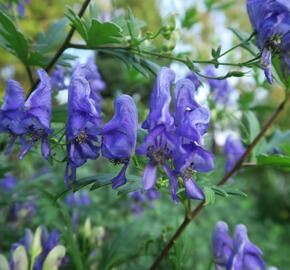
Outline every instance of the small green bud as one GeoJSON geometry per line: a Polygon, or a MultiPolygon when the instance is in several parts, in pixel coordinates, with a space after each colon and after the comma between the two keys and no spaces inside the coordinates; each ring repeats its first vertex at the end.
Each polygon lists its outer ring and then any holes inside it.
{"type": "Polygon", "coordinates": [[[162,31],[169,31],[173,32],[176,27],[176,15],[178,14],[174,13],[172,13],[168,14],[163,20],[162,25],[162,31]]]}
{"type": "Polygon", "coordinates": [[[29,265],[28,260],[27,254],[24,246],[20,245],[22,246],[18,246],[14,251],[12,255],[13,260],[14,264],[14,266],[13,270],[28,270],[29,265]]]}
{"type": "Polygon", "coordinates": [[[39,226],[36,230],[32,241],[30,250],[32,263],[34,263],[35,258],[42,252],[42,246],[41,242],[42,228],[39,226]]]}
{"type": "Polygon", "coordinates": [[[91,237],[92,227],[90,218],[87,218],[85,221],[83,228],[83,233],[85,238],[89,238],[91,237]]]}
{"type": "Polygon", "coordinates": [[[176,42],[173,40],[171,40],[167,42],[164,42],[162,46],[162,50],[167,53],[172,51],[175,47],[176,46],[176,42]]]}
{"type": "Polygon", "coordinates": [[[66,250],[64,246],[62,245],[57,245],[49,252],[43,264],[42,270],[58,270],[58,269],[61,264],[61,262],[64,257],[66,253],[66,250]]]}

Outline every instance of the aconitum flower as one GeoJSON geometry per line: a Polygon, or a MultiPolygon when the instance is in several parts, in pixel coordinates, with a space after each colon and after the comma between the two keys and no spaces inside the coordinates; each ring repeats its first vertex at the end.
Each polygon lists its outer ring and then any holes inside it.
{"type": "Polygon", "coordinates": [[[177,139],[171,134],[174,129],[174,120],[170,112],[170,104],[171,98],[170,91],[170,87],[175,77],[174,72],[168,68],[161,68],[158,74],[156,83],[151,94],[150,105],[150,111],[148,116],[142,125],[143,128],[148,130],[148,134],[141,145],[137,148],[137,154],[141,155],[145,155],[150,159],[144,170],[143,179],[144,188],[147,190],[153,188],[157,179],[157,166],[161,165],[163,169],[169,178],[170,183],[171,195],[174,201],[177,201],[177,197],[176,193],[178,188],[178,181],[171,169],[168,162],[172,157],[173,150],[177,143],[177,139]]]}
{"type": "Polygon", "coordinates": [[[232,240],[230,236],[229,235],[229,231],[228,226],[225,222],[221,221],[218,221],[216,225],[214,231],[212,235],[212,254],[213,260],[216,265],[216,270],[222,269],[222,267],[226,267],[228,261],[232,252],[233,246],[232,240]]]}
{"type": "Polygon", "coordinates": [[[148,129],[149,132],[136,152],[141,155],[146,155],[149,159],[148,163],[144,170],[143,181],[145,189],[151,189],[155,185],[157,177],[157,167],[160,165],[169,178],[172,199],[177,202],[178,178],[180,176],[183,180],[187,196],[193,199],[204,200],[204,194],[193,178],[193,174],[197,171],[206,172],[213,168],[213,155],[201,147],[202,137],[206,132],[209,122],[210,115],[208,109],[200,106],[194,98],[195,88],[194,84],[188,79],[184,79],[177,82],[174,93],[174,112],[173,117],[170,112],[170,104],[171,98],[170,91],[170,87],[175,77],[173,71],[167,68],[161,68],[157,78],[156,84],[151,95],[150,107],[150,111],[149,115],[143,124],[143,128],[148,129]],[[173,163],[173,169],[169,164],[173,163]]]}
{"type": "Polygon", "coordinates": [[[290,42],[290,6],[289,1],[285,0],[247,0],[247,6],[248,14],[252,25],[257,34],[257,45],[262,51],[261,64],[265,72],[266,77],[269,83],[273,82],[271,71],[272,64],[271,63],[272,54],[280,54],[284,75],[290,75],[290,65],[289,60],[290,42]]]}
{"type": "Polygon", "coordinates": [[[99,114],[100,120],[100,124],[101,122],[101,112],[102,98],[101,93],[106,87],[106,83],[103,81],[93,58],[89,58],[87,62],[85,64],[77,65],[75,69],[78,69],[80,74],[87,80],[90,86],[91,91],[90,93],[90,97],[93,101],[96,109],[99,114]]]}
{"type": "Polygon", "coordinates": [[[219,221],[216,225],[212,237],[212,252],[213,260],[216,265],[217,270],[225,269],[230,270],[266,270],[265,264],[262,258],[262,251],[248,239],[247,230],[246,226],[242,224],[236,225],[233,240],[229,235],[228,230],[228,226],[224,221],[219,221]]]}
{"type": "Polygon", "coordinates": [[[61,66],[58,66],[52,71],[51,76],[51,80],[52,88],[55,90],[62,90],[67,88],[64,81],[65,79],[65,68],[61,66]]]}
{"type": "Polygon", "coordinates": [[[114,108],[115,106],[115,112],[113,118],[107,123],[103,127],[101,132],[102,136],[102,147],[101,145],[102,156],[112,161],[116,164],[124,164],[123,167],[118,175],[112,179],[112,186],[114,189],[119,187],[127,182],[126,175],[126,171],[131,157],[135,149],[136,143],[138,123],[138,115],[135,103],[131,97],[127,95],[121,95],[115,99],[114,108]]]}
{"type": "Polygon", "coordinates": [[[17,81],[11,80],[6,81],[6,89],[3,103],[1,107],[0,114],[0,133],[7,132],[11,138],[5,153],[9,154],[12,150],[14,144],[18,136],[24,137],[26,130],[22,123],[25,117],[24,112],[25,95],[22,87],[17,81]]]}
{"type": "Polygon", "coordinates": [[[50,147],[48,141],[48,135],[52,132],[50,127],[51,113],[51,89],[50,80],[47,74],[44,70],[41,69],[37,71],[40,80],[40,84],[36,88],[25,102],[24,91],[20,84],[13,80],[6,81],[6,90],[3,104],[0,111],[0,132],[6,132],[12,137],[7,147],[6,154],[10,153],[17,137],[20,137],[22,151],[19,157],[21,160],[33,146],[39,141],[41,141],[42,149],[42,154],[44,158],[48,158],[50,151],[50,147]]]}
{"type": "MultiPolygon", "coordinates": [[[[215,79],[208,79],[207,81],[209,85],[211,91],[213,95],[214,101],[218,104],[222,104],[224,105],[229,103],[229,99],[230,95],[233,90],[226,79],[221,80],[215,79]]],[[[207,66],[205,72],[206,76],[211,77],[216,77],[216,74],[212,66],[207,66]]]]}
{"type": "Polygon", "coordinates": [[[99,150],[100,148],[98,136],[97,136],[100,132],[100,116],[96,109],[94,100],[90,97],[92,91],[89,82],[84,77],[80,66],[74,72],[72,76],[68,91],[68,116],[66,132],[68,159],[65,175],[65,179],[66,183],[76,180],[76,168],[81,166],[89,159],[97,159],[99,155],[99,150]]]}
{"type": "Polygon", "coordinates": [[[24,237],[17,243],[13,245],[12,250],[12,255],[10,259],[10,265],[11,269],[16,269],[17,266],[21,265],[23,268],[20,269],[28,269],[28,261],[31,265],[31,269],[35,270],[48,269],[58,269],[61,264],[66,252],[65,247],[59,244],[59,233],[55,230],[48,234],[45,226],[37,227],[37,229],[34,235],[29,229],[26,229],[24,237]]]}
{"type": "Polygon", "coordinates": [[[174,121],[176,128],[177,134],[186,139],[200,144],[202,140],[202,136],[206,133],[209,125],[210,119],[210,111],[205,107],[200,106],[195,99],[194,93],[196,89],[194,84],[190,80],[186,79],[180,79],[176,84],[174,92],[174,121]]]}
{"type": "Polygon", "coordinates": [[[10,173],[7,173],[5,174],[3,179],[0,179],[0,190],[9,191],[7,192],[12,191],[12,190],[15,186],[17,181],[15,177],[10,173]]]}
{"type": "Polygon", "coordinates": [[[25,118],[20,125],[24,126],[26,130],[26,142],[24,143],[22,151],[19,157],[21,160],[25,156],[32,147],[39,141],[41,141],[41,148],[43,157],[47,159],[50,153],[50,146],[48,140],[48,135],[52,133],[51,126],[51,114],[52,106],[51,89],[51,85],[50,80],[47,74],[44,70],[41,69],[37,71],[40,81],[40,82],[36,89],[32,93],[26,101],[24,105],[25,114],[25,118]]]}
{"type": "Polygon", "coordinates": [[[225,171],[228,172],[232,170],[235,164],[241,157],[244,154],[245,150],[245,149],[240,139],[239,138],[235,138],[231,136],[228,136],[225,143],[224,148],[224,154],[225,152],[226,160],[225,171]]]}
{"type": "Polygon", "coordinates": [[[233,269],[238,270],[267,270],[262,258],[262,251],[256,246],[248,239],[247,230],[246,225],[240,224],[236,226],[233,238],[233,250],[229,260],[227,264],[227,270],[233,269]]]}
{"type": "Polygon", "coordinates": [[[73,207],[83,206],[87,206],[91,204],[91,199],[88,192],[84,190],[81,190],[81,191],[73,193],[70,193],[70,194],[66,196],[65,201],[66,204],[73,207]]]}
{"type": "Polygon", "coordinates": [[[188,79],[192,81],[194,85],[196,90],[202,85],[202,84],[194,72],[191,71],[186,77],[186,79],[188,79]]]}

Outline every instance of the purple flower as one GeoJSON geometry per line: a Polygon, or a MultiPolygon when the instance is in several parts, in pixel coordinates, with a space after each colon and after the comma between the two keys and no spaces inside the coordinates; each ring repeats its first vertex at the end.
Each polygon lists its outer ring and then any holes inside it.
{"type": "Polygon", "coordinates": [[[162,67],[159,72],[157,76],[157,80],[153,90],[151,94],[150,103],[150,111],[148,116],[142,125],[142,128],[147,129],[150,131],[159,125],[163,125],[166,129],[170,128],[173,124],[173,118],[170,113],[170,100],[171,102],[170,88],[175,78],[175,74],[170,68],[162,67]]]}
{"type": "Polygon", "coordinates": [[[192,81],[195,87],[195,89],[198,89],[202,84],[194,72],[190,71],[190,72],[186,77],[186,79],[188,79],[192,81]]]}
{"type": "Polygon", "coordinates": [[[157,77],[157,81],[151,94],[150,105],[150,111],[148,116],[141,127],[149,130],[148,134],[141,145],[137,148],[137,154],[147,156],[149,160],[144,170],[143,178],[143,182],[145,190],[148,190],[154,187],[157,179],[157,168],[160,164],[168,177],[170,182],[171,195],[174,201],[178,201],[176,193],[178,188],[178,181],[168,164],[168,162],[172,157],[173,150],[177,142],[176,138],[170,134],[174,129],[174,120],[170,112],[170,104],[171,98],[170,91],[170,87],[173,82],[175,75],[172,70],[163,67],[160,70],[157,77]]]}
{"type": "Polygon", "coordinates": [[[289,63],[290,37],[290,6],[289,1],[285,0],[247,0],[247,6],[248,14],[252,25],[257,34],[257,44],[260,49],[262,49],[262,54],[261,63],[267,79],[269,83],[272,83],[271,64],[271,58],[273,54],[280,54],[284,74],[288,76],[290,67],[289,63]]]}
{"type": "Polygon", "coordinates": [[[104,157],[112,161],[116,164],[124,164],[123,168],[120,172],[112,181],[112,186],[114,189],[120,186],[125,184],[127,180],[125,174],[131,156],[134,151],[136,144],[137,133],[138,123],[138,115],[135,103],[131,97],[127,95],[122,95],[117,98],[116,99],[114,104],[115,110],[114,116],[109,122],[105,124],[101,131],[102,137],[102,144],[101,148],[103,157],[104,157]]]}
{"type": "Polygon", "coordinates": [[[233,169],[233,168],[235,164],[241,157],[244,154],[245,150],[245,149],[240,140],[241,139],[236,138],[236,139],[231,136],[228,136],[225,143],[224,148],[224,152],[226,156],[226,162],[225,171],[228,172],[233,169]]]}
{"type": "Polygon", "coordinates": [[[9,191],[7,192],[12,191],[12,190],[15,186],[17,181],[14,176],[10,173],[6,173],[4,176],[4,178],[0,180],[0,191],[2,190],[9,191]]]}
{"type": "Polygon", "coordinates": [[[216,265],[217,270],[221,269],[226,266],[232,252],[233,247],[231,246],[233,245],[231,237],[229,235],[228,225],[224,222],[223,221],[219,221],[216,225],[214,231],[212,235],[212,254],[213,260],[216,265]]]}
{"type": "Polygon", "coordinates": [[[50,80],[47,74],[44,70],[41,69],[37,71],[40,81],[40,82],[36,89],[32,93],[26,101],[24,105],[25,113],[25,118],[20,124],[24,126],[26,130],[26,136],[29,140],[24,143],[22,151],[19,157],[21,159],[23,159],[30,149],[39,141],[41,141],[42,156],[47,159],[50,153],[50,146],[48,140],[48,135],[52,133],[51,126],[51,112],[52,108],[51,89],[51,85],[50,80]]]}
{"type": "Polygon", "coordinates": [[[233,238],[233,250],[229,260],[227,264],[227,270],[233,269],[238,270],[267,270],[262,258],[262,251],[256,246],[248,240],[247,230],[246,225],[240,224],[236,226],[233,238]]]}
{"type": "Polygon", "coordinates": [[[157,77],[157,82],[151,95],[150,107],[150,111],[149,115],[142,126],[150,131],[137,151],[137,154],[145,155],[150,159],[144,171],[143,179],[144,189],[151,189],[155,185],[157,177],[157,167],[160,165],[169,178],[172,199],[177,202],[178,178],[180,176],[183,180],[187,196],[193,199],[204,199],[204,194],[195,181],[192,176],[195,171],[206,172],[213,168],[213,156],[201,147],[202,137],[207,131],[210,115],[208,109],[200,106],[194,98],[195,86],[190,80],[184,79],[177,82],[174,93],[174,118],[170,112],[170,103],[171,99],[170,92],[170,87],[174,78],[174,73],[169,69],[162,67],[157,77]],[[169,165],[173,162],[174,168],[169,165]]]}
{"type": "Polygon", "coordinates": [[[100,115],[96,109],[94,100],[90,97],[92,91],[89,82],[84,78],[82,70],[81,72],[82,67],[78,67],[74,72],[72,76],[68,91],[69,91],[68,100],[68,116],[66,134],[68,158],[68,163],[66,168],[65,177],[66,184],[76,180],[76,168],[81,166],[89,159],[97,159],[99,155],[99,140],[97,136],[100,132],[100,115]]]}
{"type": "Polygon", "coordinates": [[[174,94],[174,114],[176,130],[177,134],[191,141],[198,142],[200,145],[202,137],[207,131],[208,126],[210,121],[210,111],[206,108],[199,105],[195,99],[194,95],[196,89],[194,85],[190,80],[186,79],[182,79],[177,82],[175,87],[174,94]]]}
{"type": "Polygon", "coordinates": [[[106,86],[106,84],[102,79],[97,67],[93,58],[90,58],[85,64],[81,65],[77,65],[75,69],[77,69],[80,75],[85,78],[88,82],[91,90],[90,94],[90,98],[93,100],[96,109],[99,114],[100,122],[101,124],[101,110],[102,100],[101,91],[105,90],[106,86]]]}
{"type": "Polygon", "coordinates": [[[0,132],[6,132],[12,137],[5,153],[9,154],[18,136],[20,138],[22,151],[19,157],[21,160],[33,146],[36,142],[41,141],[42,147],[42,154],[44,158],[48,158],[50,151],[50,147],[48,141],[48,135],[52,132],[50,127],[51,111],[51,89],[50,80],[47,74],[44,70],[40,69],[37,73],[40,79],[40,83],[27,100],[25,102],[24,91],[18,82],[12,80],[6,81],[6,91],[3,104],[0,113],[0,132]]]}
{"type": "MultiPolygon", "coordinates": [[[[25,17],[25,4],[30,4],[30,0],[18,0],[17,5],[17,9],[18,13],[21,17],[25,17]]],[[[11,8],[14,1],[13,0],[9,0],[8,4],[8,8],[11,8]]]]}
{"type": "MultiPolygon", "coordinates": [[[[229,103],[229,98],[230,94],[233,90],[226,79],[222,80],[213,79],[209,79],[207,80],[214,99],[217,104],[224,104],[224,105],[229,103]]],[[[208,77],[214,77],[217,75],[216,74],[212,66],[207,66],[205,72],[208,77]]]]}
{"type": "Polygon", "coordinates": [[[197,184],[192,175],[196,172],[207,172],[211,171],[214,167],[213,158],[214,160],[213,154],[209,152],[204,149],[199,145],[195,143],[187,143],[182,145],[179,149],[179,151],[175,150],[174,155],[173,162],[175,169],[176,174],[182,178],[187,196],[192,199],[198,200],[202,200],[205,198],[202,190],[197,184]]]}
{"type": "Polygon", "coordinates": [[[26,130],[22,123],[25,117],[24,114],[24,110],[25,96],[24,91],[21,85],[17,81],[11,80],[6,81],[6,89],[3,103],[1,107],[0,114],[0,132],[6,132],[10,135],[11,139],[6,150],[6,154],[9,154],[12,150],[14,144],[18,136],[24,137],[26,130]]]}
{"type": "Polygon", "coordinates": [[[87,206],[91,204],[91,199],[88,192],[84,190],[74,193],[71,193],[65,197],[65,202],[67,205],[75,207],[80,206],[87,206]]]}
{"type": "Polygon", "coordinates": [[[64,81],[65,79],[65,68],[61,66],[57,66],[53,71],[51,75],[51,80],[52,88],[55,90],[62,90],[67,88],[64,81]]]}

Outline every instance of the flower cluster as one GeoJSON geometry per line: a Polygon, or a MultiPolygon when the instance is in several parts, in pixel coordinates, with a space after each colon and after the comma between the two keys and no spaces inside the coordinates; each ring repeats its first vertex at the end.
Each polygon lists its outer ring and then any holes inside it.
{"type": "Polygon", "coordinates": [[[193,172],[207,172],[213,169],[213,155],[202,147],[202,136],[206,133],[210,118],[210,113],[208,109],[199,105],[194,98],[195,86],[190,79],[181,79],[176,83],[174,93],[174,110],[173,115],[170,111],[170,105],[171,99],[170,88],[175,78],[174,72],[170,69],[164,67],[159,71],[156,83],[151,95],[150,106],[150,111],[141,128],[148,130],[148,134],[141,145],[137,148],[137,154],[148,156],[148,163],[144,170],[143,181],[145,190],[154,188],[157,178],[157,167],[160,165],[169,178],[170,184],[171,195],[174,201],[178,201],[177,192],[179,184],[178,180],[179,176],[183,181],[186,193],[190,198],[204,200],[204,194],[193,178],[193,172]]]}
{"type": "Polygon", "coordinates": [[[47,159],[50,153],[50,146],[48,140],[48,135],[52,132],[50,123],[51,119],[51,87],[50,80],[46,72],[41,69],[37,71],[40,81],[38,86],[26,101],[25,100],[24,90],[18,82],[13,80],[8,80],[6,83],[6,90],[3,104],[0,110],[0,132],[5,132],[10,135],[11,139],[6,151],[7,154],[11,152],[13,146],[17,138],[19,137],[22,150],[19,156],[21,160],[27,153],[37,142],[41,141],[42,153],[43,157],[47,159]]]}
{"type": "Polygon", "coordinates": [[[12,253],[9,262],[0,253],[0,264],[3,270],[16,269],[24,269],[43,270],[56,269],[56,270],[60,267],[65,256],[66,250],[64,246],[59,243],[59,234],[55,229],[49,234],[44,226],[42,226],[37,228],[37,229],[34,235],[29,229],[26,229],[24,237],[17,243],[12,246],[12,253]]]}
{"type": "Polygon", "coordinates": [[[262,251],[255,245],[250,241],[247,234],[247,230],[246,226],[242,224],[239,224],[235,227],[236,228],[232,239],[229,235],[229,231],[228,226],[224,221],[219,221],[216,225],[212,237],[212,254],[214,262],[217,270],[225,269],[229,270],[233,269],[238,270],[266,270],[266,266],[262,258],[262,251]]]}
{"type": "Polygon", "coordinates": [[[271,71],[272,61],[272,54],[279,54],[282,59],[282,69],[286,76],[290,74],[290,25],[290,3],[286,0],[247,0],[247,7],[248,13],[252,26],[257,34],[257,44],[260,49],[262,49],[262,59],[261,64],[264,69],[266,77],[269,83],[273,82],[271,71]]]}

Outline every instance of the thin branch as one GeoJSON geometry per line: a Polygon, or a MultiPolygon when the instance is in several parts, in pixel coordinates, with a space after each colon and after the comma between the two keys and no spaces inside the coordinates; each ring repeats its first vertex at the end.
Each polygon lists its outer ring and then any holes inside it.
{"type": "MultiPolygon", "coordinates": [[[[54,56],[45,68],[46,72],[49,72],[53,67],[56,63],[65,50],[67,49],[73,35],[75,31],[75,29],[76,28],[72,27],[71,28],[61,47],[58,50],[54,56]]],[[[81,18],[85,12],[85,11],[90,3],[91,0],[85,0],[83,3],[81,8],[78,14],[79,17],[81,18]]],[[[39,82],[39,78],[33,85],[28,95],[29,96],[34,90],[38,84],[39,82]]]]}
{"type": "MultiPolygon", "coordinates": [[[[235,173],[239,171],[243,164],[254,148],[272,125],[279,115],[284,109],[286,104],[290,97],[290,93],[286,92],[286,96],[284,100],[280,104],[272,115],[252,142],[239,160],[235,164],[231,171],[230,171],[218,182],[218,186],[224,185],[235,173]]],[[[160,254],[155,260],[152,265],[149,269],[152,270],[158,269],[161,262],[168,254],[174,243],[181,235],[185,229],[196,216],[201,212],[204,207],[205,201],[201,201],[197,206],[191,213],[190,217],[187,216],[163,249],[160,254]]]]}
{"type": "Polygon", "coordinates": [[[25,65],[26,72],[27,72],[31,87],[32,86],[34,85],[34,82],[31,69],[28,65],[25,65]]]}
{"type": "MultiPolygon", "coordinates": [[[[183,64],[188,65],[188,61],[189,62],[196,64],[216,64],[226,66],[234,66],[238,67],[247,66],[254,64],[256,60],[260,59],[260,54],[253,58],[249,60],[243,62],[237,63],[219,62],[216,60],[220,57],[209,60],[191,60],[180,57],[179,57],[172,55],[162,54],[158,52],[149,51],[139,48],[137,49],[132,47],[128,45],[102,45],[98,46],[90,47],[84,44],[76,44],[70,43],[67,47],[85,50],[110,50],[114,49],[118,50],[122,50],[122,49],[135,54],[138,55],[149,55],[158,58],[166,59],[183,63],[183,64]]],[[[220,79],[225,79],[221,75],[220,79]]],[[[240,44],[239,44],[234,47],[240,46],[240,44]]],[[[229,52],[232,50],[230,49],[227,51],[229,52]]],[[[205,77],[207,76],[203,75],[201,76],[205,77]]]]}

